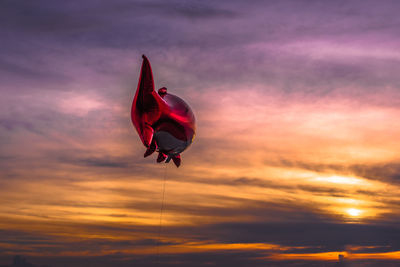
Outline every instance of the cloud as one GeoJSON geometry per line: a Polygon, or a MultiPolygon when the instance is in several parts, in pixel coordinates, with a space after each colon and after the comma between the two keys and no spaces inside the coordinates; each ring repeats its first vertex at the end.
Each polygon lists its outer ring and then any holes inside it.
{"type": "Polygon", "coordinates": [[[71,163],[77,165],[92,167],[98,167],[117,168],[125,168],[129,166],[129,163],[128,158],[108,157],[88,157],[69,159],[61,157],[59,161],[67,163],[71,163]]]}
{"type": "Polygon", "coordinates": [[[389,161],[385,163],[343,164],[331,164],[317,163],[302,161],[296,161],[285,159],[281,159],[280,161],[274,162],[268,162],[268,164],[272,164],[274,166],[281,166],[291,168],[296,168],[308,170],[317,172],[334,173],[341,173],[345,175],[354,175],[365,178],[379,181],[389,183],[393,183],[397,184],[399,179],[400,165],[397,161],[389,161]]]}
{"type": "Polygon", "coordinates": [[[391,183],[399,183],[400,179],[400,163],[396,162],[389,162],[384,164],[362,165],[364,164],[354,165],[349,168],[357,174],[357,175],[371,179],[379,180],[384,181],[391,183]]]}
{"type": "MultiPolygon", "coordinates": [[[[269,255],[273,255],[278,251],[282,250],[283,255],[301,253],[308,255],[314,253],[322,253],[332,251],[346,251],[353,254],[362,253],[385,253],[399,249],[398,235],[399,231],[396,227],[377,225],[336,224],[320,222],[306,223],[253,223],[243,224],[227,223],[216,225],[209,224],[198,227],[176,227],[165,226],[163,233],[163,239],[175,238],[175,242],[162,242],[160,247],[161,259],[167,263],[173,259],[180,259],[181,263],[186,261],[191,262],[198,262],[200,267],[207,262],[220,261],[221,264],[229,264],[226,258],[237,257],[238,262],[243,264],[251,262],[262,265],[269,260],[264,258],[269,255]],[[212,246],[222,243],[228,248],[230,244],[252,245],[261,242],[272,242],[276,244],[269,249],[253,250],[241,250],[239,246],[235,249],[214,250],[212,246]],[[208,235],[213,235],[214,243],[208,241],[197,243],[210,246],[208,251],[203,251],[199,248],[194,247],[185,253],[164,253],[169,246],[190,246],[196,243],[193,238],[197,240],[208,240],[208,235]],[[185,241],[179,241],[178,236],[184,236],[191,232],[192,240],[185,245],[185,241]],[[196,261],[197,256],[204,260],[196,261]]],[[[55,253],[63,250],[67,244],[71,260],[79,262],[86,258],[95,262],[108,261],[113,261],[117,260],[126,265],[131,260],[143,260],[143,264],[152,264],[155,255],[151,248],[149,256],[125,253],[113,253],[113,251],[124,250],[127,246],[133,248],[132,252],[148,247],[153,248],[154,240],[145,239],[141,240],[130,240],[128,236],[132,237],[146,229],[133,227],[98,227],[93,225],[93,235],[97,230],[109,233],[116,230],[123,239],[119,240],[96,238],[81,240],[79,246],[76,246],[75,241],[67,238],[52,243],[41,237],[31,244],[39,251],[44,248],[55,253]],[[92,248],[87,253],[96,255],[96,251],[101,250],[108,255],[88,256],[73,256],[75,252],[88,247],[92,248]],[[75,249],[69,246],[75,243],[75,249]]],[[[59,257],[40,257],[47,262],[66,262],[61,254],[59,257]]],[[[311,262],[300,260],[296,264],[315,264],[316,260],[311,262]]],[[[284,261],[279,261],[282,266],[290,266],[284,261]]],[[[6,236],[10,236],[11,232],[5,232],[6,236]]],[[[270,262],[278,265],[278,260],[270,262]]],[[[242,266],[235,264],[232,266],[242,266]]]]}
{"type": "Polygon", "coordinates": [[[374,244],[376,246],[383,246],[390,245],[390,249],[386,247],[387,251],[394,251],[399,250],[400,243],[397,236],[400,232],[395,226],[375,225],[367,225],[339,224],[323,222],[315,222],[299,223],[263,223],[251,224],[227,224],[212,226],[208,229],[218,236],[220,235],[222,239],[226,238],[233,242],[268,242],[282,245],[293,246],[309,246],[322,247],[326,251],[345,250],[347,245],[356,245],[365,246],[374,244]]]}
{"type": "Polygon", "coordinates": [[[1,257],[21,253],[56,266],[118,265],[125,266],[152,266],[158,227],[163,175],[167,178],[164,220],[161,247],[169,251],[161,256],[167,266],[201,266],[213,265],[224,266],[311,266],[322,262],[272,260],[275,253],[326,256],[329,252],[335,261],[338,253],[383,253],[400,250],[398,222],[399,205],[397,197],[399,173],[397,136],[399,68],[397,1],[346,1],[321,3],[317,1],[219,1],[171,1],[94,1],[53,3],[48,1],[18,2],[5,0],[2,6],[0,77],[3,83],[0,110],[0,197],[1,257]],[[171,93],[181,96],[194,108],[198,121],[196,142],[183,154],[183,165],[178,169],[156,165],[154,157],[143,159],[144,148],[131,125],[129,111],[140,68],[142,52],[148,55],[152,64],[156,86],[167,86],[171,93]],[[362,216],[355,218],[345,212],[349,209],[360,209],[362,216]]]}

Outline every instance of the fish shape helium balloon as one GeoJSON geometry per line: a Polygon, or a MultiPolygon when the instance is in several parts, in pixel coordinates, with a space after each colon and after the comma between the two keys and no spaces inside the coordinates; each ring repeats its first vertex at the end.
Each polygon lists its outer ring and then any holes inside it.
{"type": "Polygon", "coordinates": [[[195,134],[195,117],[190,107],[185,101],[178,97],[167,92],[167,88],[163,87],[155,91],[152,71],[150,63],[146,56],[142,55],[143,60],[137,90],[132,104],[131,115],[132,122],[137,131],[142,142],[147,149],[143,156],[146,157],[152,154],[153,152],[158,151],[157,163],[165,161],[167,163],[172,159],[176,166],[179,167],[181,163],[181,158],[180,153],[184,151],[193,141],[195,134]]]}

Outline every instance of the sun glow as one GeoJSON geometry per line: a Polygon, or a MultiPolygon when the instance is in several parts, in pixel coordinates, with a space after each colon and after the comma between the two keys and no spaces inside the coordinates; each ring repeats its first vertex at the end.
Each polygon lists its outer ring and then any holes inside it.
{"type": "Polygon", "coordinates": [[[350,184],[348,185],[360,184],[364,183],[364,181],[360,179],[352,177],[339,176],[333,175],[335,176],[323,177],[318,177],[314,179],[316,181],[333,183],[338,184],[350,184]]]}
{"type": "Polygon", "coordinates": [[[350,208],[346,210],[347,214],[353,217],[358,217],[362,212],[361,210],[353,208],[350,208]]]}

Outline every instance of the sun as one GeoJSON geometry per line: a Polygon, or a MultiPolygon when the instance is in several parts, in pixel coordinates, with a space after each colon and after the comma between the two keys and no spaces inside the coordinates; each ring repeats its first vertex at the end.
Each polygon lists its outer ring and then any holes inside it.
{"type": "Polygon", "coordinates": [[[345,211],[351,216],[354,217],[358,217],[362,212],[361,210],[353,208],[350,208],[345,211]]]}

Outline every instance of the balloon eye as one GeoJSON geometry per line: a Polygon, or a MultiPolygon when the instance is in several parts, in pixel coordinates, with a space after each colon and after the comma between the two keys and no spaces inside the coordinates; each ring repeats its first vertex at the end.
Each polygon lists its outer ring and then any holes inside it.
{"type": "Polygon", "coordinates": [[[165,87],[163,87],[158,90],[158,94],[161,96],[163,96],[167,94],[167,88],[165,87]]]}

